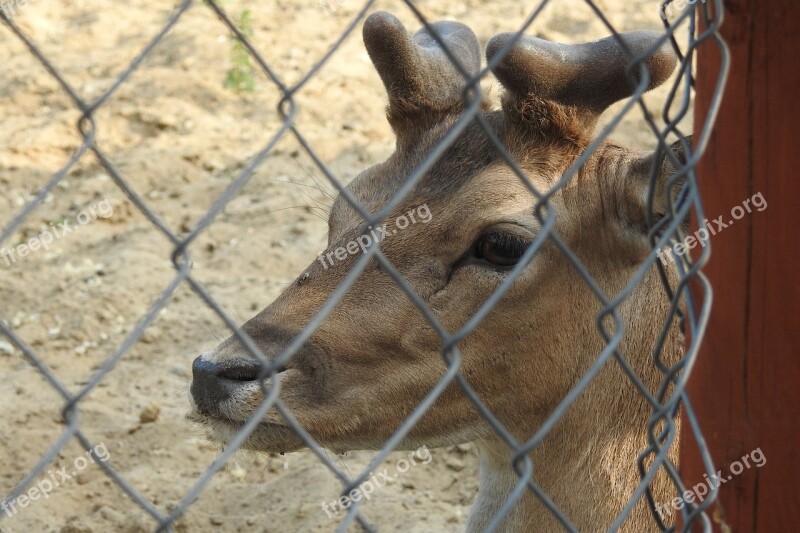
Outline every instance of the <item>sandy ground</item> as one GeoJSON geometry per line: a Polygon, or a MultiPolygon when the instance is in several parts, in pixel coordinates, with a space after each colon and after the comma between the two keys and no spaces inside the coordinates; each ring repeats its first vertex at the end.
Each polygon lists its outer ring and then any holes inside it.
{"type": "MultiPolygon", "coordinates": [[[[174,276],[169,243],[124,196],[94,155],[88,153],[3,246],[17,246],[54,224],[67,224],[75,230],[7,266],[0,257],[0,314],[72,392],[79,389],[118,346],[174,276]]],[[[98,145],[127,182],[175,233],[191,229],[252,155],[267,144],[281,122],[275,110],[280,94],[266,76],[255,74],[255,91],[240,94],[223,86],[233,58],[228,32],[211,11],[198,2],[96,115],[98,145]]],[[[185,419],[191,359],[228,334],[221,320],[184,284],[142,339],[80,404],[81,428],[108,452],[109,462],[151,503],[164,512],[175,505],[213,460],[220,448],[205,440],[203,432],[185,419]]],[[[229,314],[241,322],[269,303],[323,247],[326,232],[325,211],[331,188],[295,139],[286,137],[192,248],[195,275],[229,314]]],[[[6,224],[78,147],[77,110],[57,84],[9,30],[0,28],[0,228],[6,224]]],[[[273,457],[240,453],[213,480],[177,525],[181,531],[331,531],[337,523],[322,511],[321,502],[336,499],[340,486],[331,473],[309,452],[273,457]]],[[[17,8],[17,20],[81,96],[90,100],[101,94],[163,24],[173,6],[170,2],[32,1],[17,8]]],[[[391,153],[394,141],[383,114],[386,96],[362,46],[359,27],[323,69],[297,94],[299,129],[318,155],[343,182],[391,153]]],[[[476,490],[477,455],[470,444],[450,449],[433,449],[430,464],[419,464],[376,493],[363,510],[370,521],[384,531],[461,531],[476,490]]],[[[4,338],[0,343],[0,495],[8,494],[61,433],[61,398],[4,338]]],[[[299,80],[344,30],[361,5],[354,0],[334,0],[323,10],[317,0],[249,3],[231,0],[222,4],[235,17],[247,6],[252,13],[252,43],[287,84],[299,80]]],[[[41,499],[0,520],[1,532],[55,531],[74,533],[152,530],[153,521],[92,463],[41,499]]],[[[453,18],[469,24],[484,43],[496,33],[516,29],[536,3],[439,0],[418,3],[429,18],[453,18]]],[[[555,1],[533,25],[531,33],[564,43],[604,37],[608,32],[582,1],[555,1]]],[[[621,30],[660,27],[656,2],[649,0],[597,0],[611,22],[621,30]]],[[[654,143],[637,109],[614,136],[642,149],[654,143]]],[[[73,441],[48,469],[75,471],[85,453],[73,441]]],[[[356,474],[373,455],[364,451],[331,457],[344,470],[356,474]]],[[[380,2],[377,8],[391,10],[416,30],[412,13],[398,2],[380,2]]],[[[648,99],[657,111],[666,92],[662,89],[648,99]]],[[[392,469],[400,454],[386,461],[392,469]]]]}

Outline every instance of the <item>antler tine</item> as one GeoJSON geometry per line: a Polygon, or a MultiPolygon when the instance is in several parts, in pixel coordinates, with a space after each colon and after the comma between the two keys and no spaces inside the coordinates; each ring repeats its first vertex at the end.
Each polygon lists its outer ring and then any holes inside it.
{"type": "MultiPolygon", "coordinates": [[[[390,119],[399,112],[405,112],[421,110],[440,112],[460,111],[464,108],[461,93],[466,83],[464,76],[459,72],[433,37],[424,28],[411,37],[397,17],[385,12],[377,12],[368,17],[363,28],[364,41],[370,57],[384,84],[390,99],[390,119]]],[[[475,34],[465,25],[450,21],[435,22],[431,26],[468,73],[473,74],[479,72],[481,59],[480,46],[475,34]]]]}
{"type": "MultiPolygon", "coordinates": [[[[502,60],[492,70],[505,88],[519,98],[531,96],[543,100],[549,100],[587,110],[598,115],[610,105],[633,94],[635,88],[626,74],[626,69],[634,56],[641,54],[654,47],[661,35],[653,31],[638,31],[619,34],[631,53],[625,51],[614,36],[589,43],[566,45],[526,36],[521,37],[502,60]]],[[[662,84],[675,69],[677,57],[666,42],[646,59],[645,63],[650,75],[648,90],[662,84]]],[[[490,61],[515,34],[505,33],[494,37],[487,46],[487,57],[490,61]]],[[[633,74],[636,80],[640,80],[640,71],[634,67],[633,74]]]]}

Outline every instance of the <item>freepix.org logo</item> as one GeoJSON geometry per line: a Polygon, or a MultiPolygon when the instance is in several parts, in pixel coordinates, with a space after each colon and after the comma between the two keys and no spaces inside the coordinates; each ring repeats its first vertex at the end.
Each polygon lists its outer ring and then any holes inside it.
{"type": "Polygon", "coordinates": [[[0,10],[9,19],[13,18],[16,14],[16,9],[27,5],[35,3],[36,0],[7,0],[3,1],[0,1],[0,10]]]}
{"type": "Polygon", "coordinates": [[[672,18],[681,14],[689,6],[694,6],[699,3],[705,4],[707,0],[674,0],[671,2],[662,6],[660,10],[662,19],[672,18]]]}
{"type": "Polygon", "coordinates": [[[41,249],[48,250],[50,245],[56,240],[60,240],[65,236],[76,231],[81,227],[98,218],[110,218],[113,214],[113,209],[110,202],[106,199],[85,209],[77,214],[74,225],[68,218],[60,222],[50,223],[49,227],[27,241],[11,248],[0,248],[0,263],[8,267],[17,262],[18,258],[25,257],[31,253],[41,249]]]}
{"type": "Polygon", "coordinates": [[[374,242],[379,242],[418,222],[425,224],[431,221],[432,215],[426,203],[395,218],[394,228],[389,228],[388,222],[377,228],[368,227],[368,232],[349,242],[326,253],[320,252],[318,256],[318,260],[326,270],[336,262],[345,260],[348,256],[366,252],[370,245],[374,242]]]}
{"type": "Polygon", "coordinates": [[[427,466],[432,460],[432,454],[425,444],[413,451],[407,453],[407,458],[402,458],[395,462],[395,472],[389,472],[389,468],[384,468],[381,472],[371,473],[370,477],[360,485],[349,492],[330,502],[323,501],[320,506],[329,518],[333,518],[338,514],[346,510],[354,503],[363,499],[369,500],[373,492],[377,489],[395,482],[401,475],[406,473],[411,467],[421,463],[427,466]]]}
{"type": "Polygon", "coordinates": [[[12,500],[0,500],[0,511],[10,518],[35,501],[49,498],[52,491],[79,474],[89,466],[97,461],[107,462],[111,455],[104,443],[99,443],[89,450],[83,455],[76,457],[72,464],[72,468],[64,466],[58,470],[48,470],[46,477],[12,500]]]}

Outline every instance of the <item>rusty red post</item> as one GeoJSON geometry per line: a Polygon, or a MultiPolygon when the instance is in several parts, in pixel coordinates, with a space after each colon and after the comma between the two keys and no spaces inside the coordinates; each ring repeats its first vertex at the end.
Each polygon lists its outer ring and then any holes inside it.
{"type": "MultiPolygon", "coordinates": [[[[796,0],[725,0],[725,19],[720,32],[730,48],[732,64],[722,106],[706,153],[697,170],[706,215],[711,219],[723,214],[723,223],[729,223],[732,208],[760,193],[768,206],[761,212],[754,210],[711,238],[712,256],[704,271],[713,285],[714,299],[708,330],[687,388],[717,469],[732,478],[721,486],[717,504],[711,508],[715,531],[760,532],[793,531],[800,527],[800,492],[796,486],[800,470],[800,278],[800,119],[800,28],[800,2],[796,0]],[[767,463],[732,476],[730,465],[759,447],[767,463]]],[[[717,81],[721,54],[711,42],[701,46],[697,59],[695,134],[702,128],[717,81]]],[[[683,431],[681,470],[688,487],[701,480],[704,472],[691,431],[683,431]]]]}

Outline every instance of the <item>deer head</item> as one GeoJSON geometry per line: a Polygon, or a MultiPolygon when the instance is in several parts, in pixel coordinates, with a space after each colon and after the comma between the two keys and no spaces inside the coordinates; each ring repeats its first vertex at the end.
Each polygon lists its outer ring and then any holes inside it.
{"type": "MultiPolygon", "coordinates": [[[[331,207],[327,249],[271,304],[241,327],[267,357],[278,356],[308,323],[359,260],[364,242],[380,240],[380,250],[449,333],[459,331],[499,286],[543,228],[534,211],[538,199],[503,160],[474,118],[378,228],[365,228],[364,220],[341,194],[331,207]]],[[[380,262],[373,257],[324,321],[280,371],[280,401],[317,441],[335,450],[380,449],[445,372],[440,336],[380,262]]],[[[485,319],[460,343],[461,371],[485,404],[521,442],[530,437],[607,346],[596,325],[601,306],[589,286],[549,237],[485,319]]],[[[631,56],[656,47],[657,33],[635,32],[612,38],[579,45],[562,45],[528,37],[507,45],[513,34],[498,35],[488,43],[487,56],[505,91],[500,111],[483,104],[479,114],[539,192],[549,192],[590,143],[598,117],[609,105],[634,93],[625,69],[631,56]]],[[[536,480],[578,529],[595,531],[609,526],[637,484],[636,456],[645,446],[649,406],[614,360],[609,363],[532,454],[536,480]]],[[[397,149],[388,160],[363,171],[346,187],[349,194],[370,214],[380,211],[465,112],[465,78],[427,30],[410,36],[397,19],[388,13],[374,13],[364,24],[364,42],[389,96],[388,118],[397,138],[397,149]]],[[[608,295],[617,295],[650,252],[646,217],[650,167],[662,169],[656,183],[655,214],[667,212],[666,186],[674,168],[653,154],[636,152],[608,142],[600,146],[566,185],[555,190],[549,202],[558,234],[608,295]]],[[[519,480],[511,468],[511,454],[456,383],[452,384],[412,429],[402,445],[410,449],[477,441],[481,452],[480,492],[468,525],[482,530],[519,480]]],[[[191,390],[193,415],[223,442],[237,432],[264,400],[260,366],[234,336],[195,360],[191,390]]],[[[653,366],[653,350],[669,305],[654,267],[619,309],[625,329],[620,351],[647,386],[655,391],[661,376],[653,366]]],[[[254,450],[288,452],[304,446],[275,409],[270,409],[245,444],[254,450]]],[[[481,69],[480,45],[470,29],[452,21],[432,25],[468,76],[481,69]]],[[[525,495],[504,523],[509,530],[556,530],[557,522],[535,496],[525,495]]],[[[657,48],[646,62],[650,88],[664,82],[677,63],[669,48],[657,48]]],[[[651,530],[655,524],[642,503],[624,524],[633,531],[651,530]]],[[[682,338],[674,326],[668,333],[665,360],[677,360],[682,352],[682,338]]],[[[666,483],[657,479],[651,486],[656,499],[669,500],[666,483]]]]}

